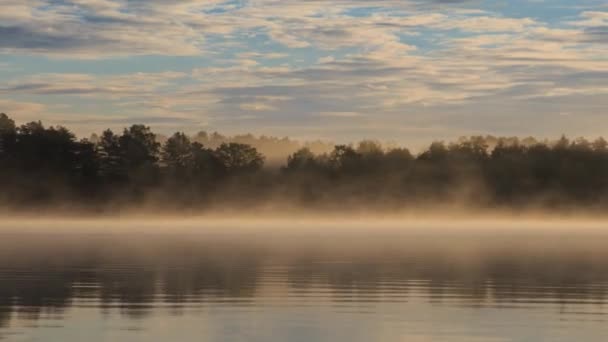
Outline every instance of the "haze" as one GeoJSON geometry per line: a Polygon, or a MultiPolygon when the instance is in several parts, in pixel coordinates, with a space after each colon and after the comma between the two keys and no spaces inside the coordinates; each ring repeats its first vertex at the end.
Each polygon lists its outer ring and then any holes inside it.
{"type": "Polygon", "coordinates": [[[608,297],[608,3],[603,0],[0,0],[0,341],[64,342],[155,341],[263,342],[474,341],[607,342],[608,297]]]}

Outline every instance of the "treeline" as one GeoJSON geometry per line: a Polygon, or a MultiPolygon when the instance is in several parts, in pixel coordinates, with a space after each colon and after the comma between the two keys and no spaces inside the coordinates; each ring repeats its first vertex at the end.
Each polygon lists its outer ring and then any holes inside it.
{"type": "MultiPolygon", "coordinates": [[[[278,166],[284,163],[287,157],[302,148],[307,148],[315,153],[319,154],[329,152],[333,149],[334,144],[326,141],[316,140],[300,142],[287,137],[259,136],[255,136],[251,134],[239,134],[231,136],[224,135],[217,132],[209,133],[205,131],[201,131],[189,137],[192,142],[197,142],[208,148],[214,149],[223,144],[236,143],[249,145],[255,148],[265,156],[265,165],[278,166]]],[[[157,142],[163,144],[167,141],[168,137],[157,133],[156,138],[157,142]]],[[[93,143],[98,143],[100,138],[98,134],[93,134],[88,140],[93,143]]]]}
{"type": "Polygon", "coordinates": [[[182,133],[176,133],[160,143],[150,128],[143,125],[133,125],[119,134],[106,130],[94,139],[78,140],[72,132],[62,127],[45,127],[41,122],[32,122],[17,126],[5,113],[0,115],[0,200],[6,207],[23,208],[51,205],[65,205],[105,209],[151,204],[160,209],[197,209],[219,207],[293,206],[309,208],[349,208],[358,206],[370,209],[399,209],[457,203],[479,208],[492,207],[522,208],[532,206],[560,208],[565,206],[608,208],[608,143],[602,138],[590,142],[582,138],[571,141],[564,137],[554,142],[512,138],[480,137],[463,138],[452,143],[435,142],[422,152],[415,155],[405,148],[384,148],[374,141],[363,141],[355,145],[337,145],[328,153],[319,153],[305,147],[290,155],[282,167],[264,167],[265,157],[253,146],[235,142],[223,142],[211,147],[182,133]]]}

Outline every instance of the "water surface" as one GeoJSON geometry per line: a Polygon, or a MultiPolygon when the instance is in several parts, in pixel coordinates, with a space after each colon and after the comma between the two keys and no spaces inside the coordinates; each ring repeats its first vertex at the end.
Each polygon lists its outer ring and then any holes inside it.
{"type": "Polygon", "coordinates": [[[607,233],[602,229],[585,229],[572,225],[551,230],[550,224],[542,228],[517,226],[455,227],[393,225],[391,229],[371,223],[360,224],[354,229],[318,224],[288,224],[247,228],[190,223],[187,229],[172,226],[169,222],[157,222],[154,227],[125,223],[130,229],[113,229],[100,224],[93,229],[73,223],[69,229],[55,224],[16,225],[3,229],[0,241],[0,339],[11,341],[495,341],[608,341],[608,264],[607,233]]]}

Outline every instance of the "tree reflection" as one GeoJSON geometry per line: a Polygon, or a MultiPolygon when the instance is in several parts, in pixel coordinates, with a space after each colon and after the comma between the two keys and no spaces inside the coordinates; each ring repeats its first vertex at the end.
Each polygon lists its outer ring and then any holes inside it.
{"type": "MultiPolygon", "coordinates": [[[[109,314],[118,312],[132,318],[143,318],[162,304],[172,309],[172,313],[179,314],[181,308],[194,305],[202,306],[214,303],[242,303],[257,300],[267,295],[259,291],[264,277],[273,276],[273,286],[283,286],[288,294],[313,295],[321,289],[329,289],[329,301],[391,301],[395,298],[421,297],[432,302],[475,306],[532,303],[540,301],[565,305],[585,301],[604,304],[608,287],[608,252],[598,249],[549,252],[545,249],[510,252],[506,249],[492,247],[467,256],[440,247],[404,248],[398,252],[386,250],[381,253],[358,251],[334,253],[308,246],[287,253],[259,244],[237,244],[211,240],[140,238],[138,249],[116,237],[92,239],[95,241],[36,238],[29,236],[14,236],[0,244],[2,251],[0,260],[0,326],[8,325],[12,317],[35,320],[45,316],[60,316],[73,305],[86,302],[109,314]]],[[[410,241],[410,247],[421,242],[410,241]]]]}

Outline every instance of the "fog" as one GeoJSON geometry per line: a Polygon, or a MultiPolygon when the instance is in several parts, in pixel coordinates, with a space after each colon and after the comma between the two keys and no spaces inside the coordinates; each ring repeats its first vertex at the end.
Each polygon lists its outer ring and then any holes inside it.
{"type": "MultiPolygon", "coordinates": [[[[462,277],[471,277],[470,272],[490,272],[494,263],[502,260],[535,267],[540,263],[550,267],[534,270],[540,274],[527,276],[547,275],[557,271],[561,277],[572,277],[559,267],[581,262],[601,265],[602,271],[594,275],[608,275],[608,269],[604,268],[606,257],[605,241],[608,236],[605,220],[553,219],[457,219],[335,218],[315,219],[308,217],[270,218],[223,218],[213,217],[181,218],[160,216],[152,218],[125,217],[121,219],[99,218],[4,218],[0,223],[0,251],[1,259],[13,265],[35,263],[70,264],[83,262],[92,257],[120,261],[134,259],[155,264],[213,259],[219,263],[244,258],[249,261],[279,263],[324,261],[372,264],[413,260],[431,269],[436,262],[446,263],[455,272],[463,272],[462,277]],[[83,259],[77,255],[89,255],[83,259]]],[[[527,272],[525,266],[517,272],[527,272]]]]}
{"type": "Polygon", "coordinates": [[[405,147],[385,146],[372,140],[330,147],[322,142],[302,144],[290,140],[246,135],[233,137],[202,133],[192,138],[180,132],[162,139],[144,125],[131,125],[118,134],[108,129],[95,138],[78,140],[66,127],[46,127],[40,122],[29,122],[19,126],[5,114],[0,114],[0,206],[6,213],[26,215],[77,216],[99,216],[196,215],[244,217],[262,215],[270,217],[309,216],[331,217],[408,216],[450,217],[539,216],[551,215],[573,217],[586,215],[601,216],[608,210],[608,143],[602,138],[591,140],[580,138],[571,140],[564,136],[554,141],[540,141],[530,138],[480,136],[464,137],[452,143],[435,142],[416,155],[405,147]],[[277,155],[266,156],[254,146],[267,148],[284,147],[281,153],[289,154],[281,165],[269,161],[277,155]]]}
{"type": "Polygon", "coordinates": [[[269,236],[274,240],[284,237],[307,235],[320,240],[329,236],[359,236],[372,237],[376,235],[415,236],[427,235],[439,237],[457,235],[467,236],[486,235],[508,236],[544,234],[548,237],[566,235],[604,234],[608,235],[608,219],[575,216],[561,217],[550,215],[509,216],[505,215],[492,217],[455,215],[440,217],[436,215],[360,215],[329,215],[325,216],[296,214],[280,216],[263,214],[238,216],[233,214],[215,214],[203,216],[159,215],[150,213],[145,215],[105,216],[61,216],[3,215],[0,224],[0,233],[85,234],[126,234],[126,236],[135,236],[139,233],[156,234],[180,234],[202,236],[225,236],[237,239],[241,236],[258,235],[264,239],[269,236]]]}
{"type": "MultiPolygon", "coordinates": [[[[151,339],[157,338],[154,317],[160,317],[165,323],[175,319],[197,322],[186,333],[222,313],[220,321],[248,325],[253,314],[275,313],[267,320],[272,333],[284,326],[284,314],[305,315],[294,322],[300,329],[303,321],[318,317],[329,306],[339,316],[352,309],[363,323],[379,315],[383,328],[390,320],[382,314],[388,305],[400,310],[395,316],[417,322],[434,312],[431,331],[436,331],[436,317],[454,307],[500,313],[491,328],[513,324],[512,316],[529,315],[522,319],[527,325],[532,317],[579,312],[583,318],[599,312],[608,297],[608,258],[606,220],[546,217],[493,218],[382,216],[317,216],[291,215],[287,217],[219,215],[201,216],[155,215],[103,217],[3,217],[0,224],[0,327],[45,324],[49,318],[80,327],[86,317],[95,322],[114,318],[121,322],[130,319],[149,330],[151,339]],[[243,316],[225,316],[243,310],[243,316]]],[[[172,329],[182,333],[182,325],[163,325],[163,330],[172,329]]],[[[350,315],[347,332],[359,325],[350,315]]],[[[335,329],[334,321],[320,318],[321,322],[335,329]]],[[[571,332],[580,332],[580,322],[576,321],[571,332]]],[[[601,320],[596,331],[603,331],[606,323],[601,320]]],[[[461,314],[447,317],[452,324],[461,314]]],[[[260,333],[256,324],[249,334],[260,333]]],[[[55,329],[48,336],[63,332],[55,329]]],[[[519,333],[525,330],[504,328],[519,333]]]]}

